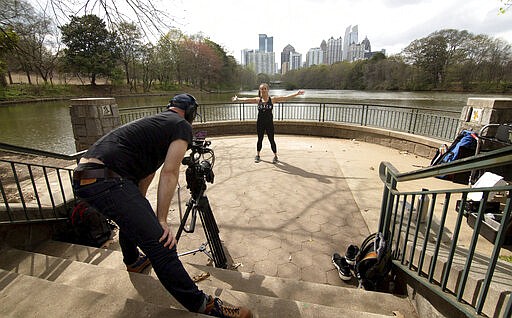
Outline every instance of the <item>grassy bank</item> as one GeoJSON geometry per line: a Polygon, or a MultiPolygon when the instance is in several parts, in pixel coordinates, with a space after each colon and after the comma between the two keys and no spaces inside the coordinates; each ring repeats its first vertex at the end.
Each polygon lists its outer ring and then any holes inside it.
{"type": "Polygon", "coordinates": [[[199,90],[188,87],[179,87],[157,88],[148,93],[141,90],[135,91],[131,90],[127,87],[116,85],[98,85],[94,86],[88,85],[67,85],[63,84],[57,85],[40,85],[17,84],[11,85],[4,88],[0,88],[0,103],[12,103],[27,102],[35,100],[48,100],[67,99],[77,97],[109,97],[139,95],[159,95],[163,94],[167,95],[173,92],[185,90],[192,92],[199,90]]]}

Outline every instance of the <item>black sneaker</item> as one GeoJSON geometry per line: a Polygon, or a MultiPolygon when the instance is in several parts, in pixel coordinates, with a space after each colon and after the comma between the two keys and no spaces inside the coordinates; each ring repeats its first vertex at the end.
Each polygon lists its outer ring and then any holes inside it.
{"type": "Polygon", "coordinates": [[[359,247],[355,245],[349,245],[345,254],[345,257],[346,261],[350,266],[354,266],[356,264],[356,260],[359,253],[359,247]]]}
{"type": "Polygon", "coordinates": [[[212,296],[208,296],[208,299],[205,312],[203,312],[207,315],[224,318],[252,318],[252,314],[250,310],[244,307],[236,306],[226,305],[218,298],[213,298],[212,296]]]}
{"type": "Polygon", "coordinates": [[[338,253],[334,253],[332,257],[332,261],[334,266],[337,268],[339,276],[342,280],[346,281],[350,280],[352,276],[351,272],[350,267],[345,258],[345,257],[340,256],[338,253]]]}

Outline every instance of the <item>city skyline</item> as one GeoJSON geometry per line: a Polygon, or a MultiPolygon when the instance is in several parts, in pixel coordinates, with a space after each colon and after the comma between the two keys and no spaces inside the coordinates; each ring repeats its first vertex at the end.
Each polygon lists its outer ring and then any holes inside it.
{"type": "Polygon", "coordinates": [[[309,49],[305,56],[304,61],[301,53],[297,52],[293,46],[289,44],[279,53],[273,51],[273,37],[266,34],[258,34],[258,41],[259,45],[258,49],[245,49],[241,51],[240,65],[251,67],[258,75],[259,73],[272,74],[279,73],[284,74],[289,71],[311,66],[325,64],[333,64],[337,62],[344,61],[352,62],[370,58],[377,52],[386,53],[384,49],[377,51],[372,51],[370,40],[366,37],[359,42],[358,25],[346,27],[345,38],[340,37],[336,39],[332,37],[326,41],[322,40],[321,46],[309,49]],[[280,54],[280,67],[275,59],[276,53],[280,54]]]}
{"type": "Polygon", "coordinates": [[[213,2],[198,0],[165,3],[176,19],[176,27],[188,34],[201,33],[220,45],[240,62],[242,49],[259,49],[258,34],[266,34],[273,39],[273,49],[276,54],[276,62],[280,68],[280,54],[287,45],[293,46],[302,56],[304,62],[307,52],[312,48],[319,47],[322,41],[331,38],[345,38],[346,27],[358,25],[359,43],[366,37],[371,41],[373,51],[385,50],[388,55],[398,53],[413,41],[442,29],[466,30],[474,34],[485,34],[512,43],[512,9],[504,14],[499,14],[499,8],[502,3],[498,0],[378,0],[374,1],[364,0],[357,1],[341,0],[312,0],[278,1],[262,0],[257,3],[237,0],[220,0],[213,2]]]}

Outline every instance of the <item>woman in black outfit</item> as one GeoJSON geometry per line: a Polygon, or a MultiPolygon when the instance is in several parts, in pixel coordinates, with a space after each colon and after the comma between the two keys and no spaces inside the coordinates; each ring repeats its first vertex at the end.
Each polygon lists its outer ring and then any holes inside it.
{"type": "Polygon", "coordinates": [[[259,87],[258,97],[240,98],[236,95],[231,99],[234,101],[240,101],[246,103],[258,103],[257,133],[258,137],[257,144],[257,154],[255,158],[257,164],[260,160],[260,152],[262,148],[262,143],[265,131],[271,144],[271,148],[274,154],[273,164],[278,163],[277,148],[274,138],[273,111],[273,103],[277,103],[282,102],[299,95],[303,95],[305,91],[300,90],[295,93],[284,96],[275,96],[271,97],[269,94],[269,85],[266,83],[261,83],[259,87]]]}

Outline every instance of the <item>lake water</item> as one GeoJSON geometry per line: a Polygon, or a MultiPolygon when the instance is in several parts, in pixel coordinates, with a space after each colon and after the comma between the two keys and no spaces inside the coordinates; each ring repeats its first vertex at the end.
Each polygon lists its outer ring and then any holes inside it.
{"type": "MultiPolygon", "coordinates": [[[[20,146],[60,153],[71,154],[76,152],[74,142],[69,111],[70,100],[41,102],[0,105],[0,142],[20,146]]],[[[314,102],[350,102],[374,104],[432,108],[450,110],[461,110],[469,97],[503,97],[512,98],[511,95],[451,93],[429,92],[397,92],[334,90],[306,90],[305,95],[297,97],[293,101],[299,101],[303,99],[314,102]]],[[[156,105],[166,105],[170,96],[149,96],[145,97],[116,97],[119,108],[156,105]]],[[[202,93],[194,95],[200,103],[223,102],[230,102],[232,94],[215,94],[202,93]]],[[[294,91],[271,89],[271,95],[283,95],[292,93],[294,91]]],[[[257,90],[240,92],[238,96],[257,96],[257,90]]]]}

